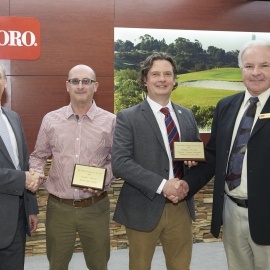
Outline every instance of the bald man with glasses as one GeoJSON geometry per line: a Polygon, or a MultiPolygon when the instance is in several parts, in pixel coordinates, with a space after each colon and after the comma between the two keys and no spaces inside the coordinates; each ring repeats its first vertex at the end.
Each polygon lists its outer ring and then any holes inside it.
{"type": "Polygon", "coordinates": [[[46,241],[47,255],[51,270],[67,270],[73,253],[77,232],[80,238],[86,263],[89,269],[106,270],[110,254],[110,235],[109,231],[110,213],[109,200],[107,192],[113,179],[110,160],[111,156],[112,138],[115,126],[115,115],[98,107],[93,99],[93,95],[97,92],[99,84],[96,80],[96,73],[88,66],[80,64],[70,70],[66,84],[66,89],[70,96],[70,104],[59,109],[48,113],[43,119],[38,136],[34,151],[30,157],[30,165],[38,171],[44,172],[47,158],[52,156],[52,161],[47,181],[44,185],[49,193],[46,217],[46,241]],[[100,188],[85,188],[72,185],[74,168],[82,165],[88,168],[96,167],[106,172],[104,178],[104,186],[100,188]]]}

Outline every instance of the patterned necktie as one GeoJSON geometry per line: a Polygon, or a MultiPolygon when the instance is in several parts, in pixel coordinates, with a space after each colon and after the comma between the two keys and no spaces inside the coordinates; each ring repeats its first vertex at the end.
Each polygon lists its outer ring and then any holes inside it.
{"type": "Polygon", "coordinates": [[[15,167],[17,167],[14,153],[13,148],[12,146],[10,137],[7,126],[3,118],[2,114],[3,114],[1,110],[0,113],[0,135],[4,143],[12,161],[15,167]]]}
{"type": "Polygon", "coordinates": [[[250,104],[246,110],[241,120],[234,142],[231,152],[228,165],[228,171],[226,181],[230,190],[234,189],[240,185],[242,168],[243,160],[247,146],[253,124],[257,106],[257,102],[259,101],[258,97],[251,97],[249,100],[250,104]]]}
{"type": "MultiPolygon", "coordinates": [[[[180,137],[175,124],[167,107],[163,108],[160,109],[160,110],[165,116],[165,123],[167,131],[169,144],[172,157],[173,157],[173,153],[174,143],[175,142],[179,141],[180,137]]],[[[180,178],[182,174],[183,170],[183,164],[184,163],[180,162],[173,161],[173,169],[174,175],[176,178],[180,178]]]]}

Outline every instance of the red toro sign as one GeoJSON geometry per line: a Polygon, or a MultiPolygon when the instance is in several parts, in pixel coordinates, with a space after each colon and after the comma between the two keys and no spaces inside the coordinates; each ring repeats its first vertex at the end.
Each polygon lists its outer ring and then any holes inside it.
{"type": "Polygon", "coordinates": [[[16,17],[4,17],[0,16],[0,59],[21,59],[32,60],[37,59],[40,55],[40,24],[38,20],[34,18],[16,17]]]}

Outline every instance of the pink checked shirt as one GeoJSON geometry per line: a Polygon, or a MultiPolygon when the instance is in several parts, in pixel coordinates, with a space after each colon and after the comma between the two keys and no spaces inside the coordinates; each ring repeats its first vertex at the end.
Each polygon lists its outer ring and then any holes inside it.
{"type": "Polygon", "coordinates": [[[46,165],[47,158],[52,156],[52,161],[49,173],[48,178],[44,185],[49,193],[61,198],[72,199],[82,199],[92,196],[87,192],[83,192],[82,189],[71,186],[74,166],[76,164],[88,165],[107,168],[105,184],[105,190],[109,190],[110,184],[113,179],[110,160],[111,160],[111,151],[113,136],[115,125],[115,115],[96,106],[94,100],[87,114],[77,119],[72,109],[71,105],[66,106],[54,111],[50,112],[44,116],[38,135],[34,151],[30,156],[30,168],[43,173],[46,165]]]}

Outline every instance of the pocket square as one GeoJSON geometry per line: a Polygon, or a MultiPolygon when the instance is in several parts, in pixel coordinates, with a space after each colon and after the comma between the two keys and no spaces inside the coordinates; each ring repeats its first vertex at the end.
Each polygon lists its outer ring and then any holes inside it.
{"type": "Polygon", "coordinates": [[[259,119],[265,119],[270,118],[270,113],[265,113],[267,114],[261,114],[259,115],[259,119]]]}

